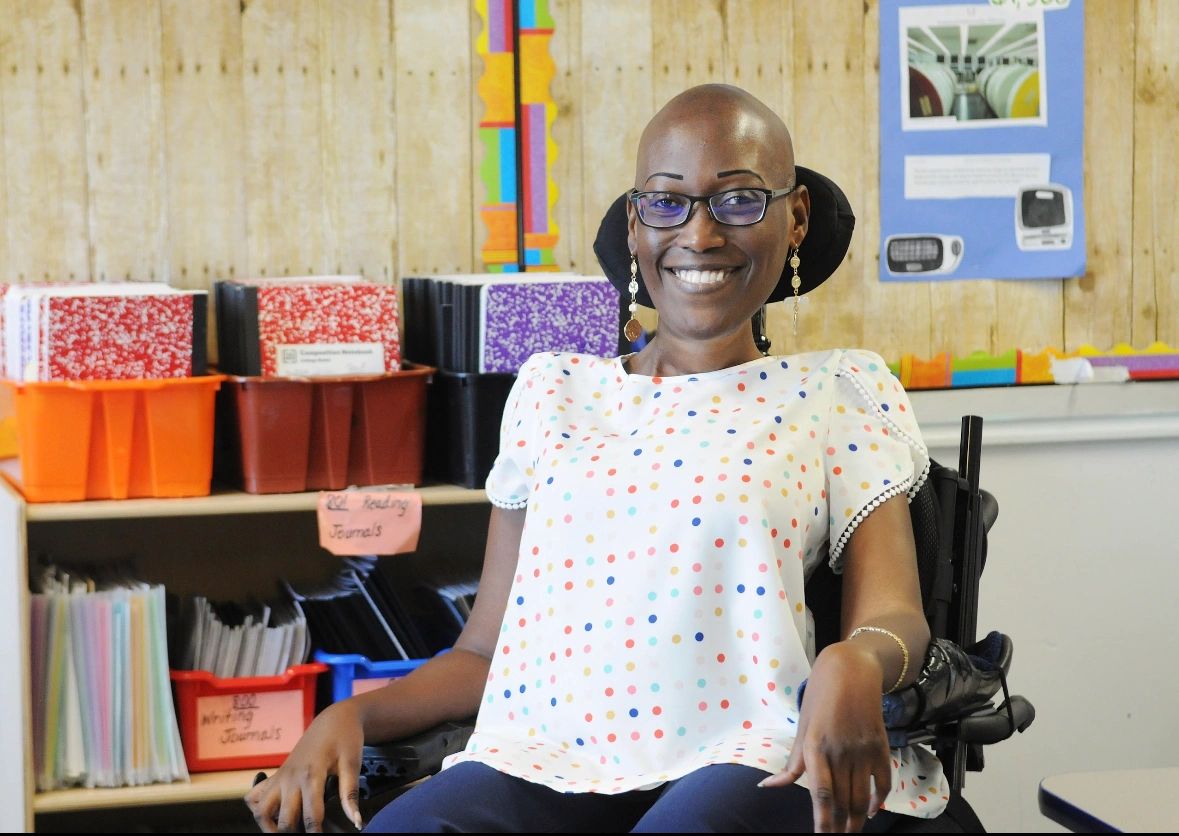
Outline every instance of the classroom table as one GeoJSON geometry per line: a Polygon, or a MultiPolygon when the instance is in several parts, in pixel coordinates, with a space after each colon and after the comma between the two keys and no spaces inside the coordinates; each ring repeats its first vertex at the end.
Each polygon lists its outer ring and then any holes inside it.
{"type": "Polygon", "coordinates": [[[1179,767],[1165,767],[1064,773],[1043,778],[1039,787],[1039,808],[1044,815],[1074,832],[1162,832],[1173,833],[1179,830],[1179,810],[1173,805],[1174,793],[1179,786],[1179,767]]]}

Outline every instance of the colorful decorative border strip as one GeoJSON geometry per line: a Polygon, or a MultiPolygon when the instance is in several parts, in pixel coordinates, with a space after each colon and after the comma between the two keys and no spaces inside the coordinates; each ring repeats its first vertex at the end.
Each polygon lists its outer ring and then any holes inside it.
{"type": "Polygon", "coordinates": [[[556,68],[548,48],[555,27],[546,0],[475,0],[475,8],[484,24],[476,42],[476,51],[484,59],[484,74],[476,85],[485,110],[478,129],[484,155],[480,173],[485,189],[485,202],[479,211],[489,233],[480,253],[489,272],[551,271],[557,269],[553,251],[559,236],[553,209],[558,193],[549,171],[557,152],[551,133],[557,110],[549,89],[556,68]],[[523,259],[519,252],[521,222],[523,226],[523,259]],[[517,158],[523,163],[517,172],[517,158]]]}
{"type": "Polygon", "coordinates": [[[1086,344],[1073,353],[1065,353],[1051,347],[1037,354],[1016,349],[994,355],[979,351],[963,357],[954,357],[947,352],[927,360],[908,353],[890,367],[906,389],[924,389],[1050,383],[1055,383],[1052,370],[1053,361],[1071,358],[1083,358],[1095,367],[1124,367],[1132,380],[1179,379],[1179,350],[1157,341],[1140,352],[1123,342],[1105,352],[1086,344]]]}

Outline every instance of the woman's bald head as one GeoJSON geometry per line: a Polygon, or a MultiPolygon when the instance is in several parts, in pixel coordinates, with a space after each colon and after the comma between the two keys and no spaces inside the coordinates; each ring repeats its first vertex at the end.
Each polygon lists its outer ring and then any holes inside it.
{"type": "Polygon", "coordinates": [[[674,97],[651,120],[640,138],[636,175],[636,188],[642,189],[653,172],[667,170],[667,165],[702,157],[719,160],[730,160],[733,167],[752,169],[777,189],[793,182],[794,172],[793,148],[788,129],[780,117],[753,95],[739,88],[721,84],[707,84],[691,88],[674,97]]]}

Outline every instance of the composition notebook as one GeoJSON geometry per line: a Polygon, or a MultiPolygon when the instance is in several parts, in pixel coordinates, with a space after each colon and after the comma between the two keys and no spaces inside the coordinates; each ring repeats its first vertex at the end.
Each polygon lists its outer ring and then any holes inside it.
{"type": "Polygon", "coordinates": [[[450,372],[515,374],[530,354],[546,351],[574,351],[604,356],[616,353],[619,295],[605,277],[557,273],[528,274],[480,274],[404,278],[406,355],[450,372]]]}
{"type": "Polygon", "coordinates": [[[359,276],[314,276],[287,278],[254,278],[219,281],[215,285],[220,370],[233,374],[270,377],[326,377],[344,375],[379,375],[400,370],[401,356],[397,287],[370,282],[359,276]]]}
{"type": "Polygon", "coordinates": [[[207,291],[175,289],[163,283],[106,283],[6,286],[0,294],[0,338],[5,377],[20,381],[57,381],[176,378],[204,375],[206,368],[207,291]]]}

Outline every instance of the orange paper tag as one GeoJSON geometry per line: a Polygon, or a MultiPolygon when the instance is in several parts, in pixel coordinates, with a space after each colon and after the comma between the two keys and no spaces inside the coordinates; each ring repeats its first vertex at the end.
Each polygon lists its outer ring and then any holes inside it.
{"type": "Polygon", "coordinates": [[[416,550],[421,526],[421,495],[416,492],[370,491],[357,490],[320,493],[317,511],[320,545],[334,555],[345,556],[397,554],[416,550]]]}
{"type": "Polygon", "coordinates": [[[304,695],[302,689],[294,690],[210,696],[196,698],[198,756],[203,760],[288,753],[304,732],[304,695]]]}

